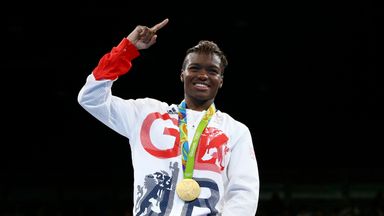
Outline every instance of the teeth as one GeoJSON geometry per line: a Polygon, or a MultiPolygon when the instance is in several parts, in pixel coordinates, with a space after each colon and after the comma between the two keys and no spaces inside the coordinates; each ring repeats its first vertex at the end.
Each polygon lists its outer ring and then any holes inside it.
{"type": "Polygon", "coordinates": [[[207,84],[197,83],[194,85],[201,86],[208,86],[206,85],[207,84]]]}

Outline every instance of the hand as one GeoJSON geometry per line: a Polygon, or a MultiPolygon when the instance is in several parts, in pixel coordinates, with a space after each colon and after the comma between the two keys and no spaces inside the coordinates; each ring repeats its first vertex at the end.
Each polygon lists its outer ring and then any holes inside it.
{"type": "Polygon", "coordinates": [[[157,36],[156,32],[167,24],[169,20],[168,19],[168,18],[150,28],[145,26],[138,25],[127,37],[127,38],[138,50],[145,49],[146,49],[153,45],[156,41],[157,36]]]}

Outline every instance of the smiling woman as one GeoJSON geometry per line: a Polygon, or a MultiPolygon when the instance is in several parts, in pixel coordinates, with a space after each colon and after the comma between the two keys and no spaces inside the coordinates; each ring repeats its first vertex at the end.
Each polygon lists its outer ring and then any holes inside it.
{"type": "Polygon", "coordinates": [[[213,41],[201,40],[197,45],[187,50],[182,66],[180,78],[184,86],[184,97],[176,104],[170,104],[151,98],[123,99],[112,94],[112,84],[131,69],[133,60],[140,55],[139,51],[151,47],[156,41],[158,31],[168,23],[168,18],[150,28],[139,25],[115,47],[101,58],[99,63],[86,80],[78,95],[78,101],[83,108],[107,126],[128,139],[131,148],[134,172],[134,215],[148,215],[155,213],[165,215],[234,215],[255,216],[259,198],[259,176],[252,138],[249,128],[226,113],[216,109],[215,98],[223,84],[223,73],[228,63],[225,55],[213,41]]]}

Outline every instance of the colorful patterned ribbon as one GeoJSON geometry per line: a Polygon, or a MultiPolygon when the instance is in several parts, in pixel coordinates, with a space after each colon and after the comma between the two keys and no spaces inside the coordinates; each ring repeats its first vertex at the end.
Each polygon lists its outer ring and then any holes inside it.
{"type": "Polygon", "coordinates": [[[180,138],[180,144],[182,147],[182,165],[184,172],[184,178],[192,178],[193,174],[194,165],[195,159],[195,155],[199,140],[201,135],[208,123],[211,118],[215,113],[216,110],[213,102],[206,112],[199,124],[197,128],[189,150],[188,137],[187,125],[186,108],[186,103],[184,99],[178,106],[179,113],[178,111],[178,119],[180,138]]]}

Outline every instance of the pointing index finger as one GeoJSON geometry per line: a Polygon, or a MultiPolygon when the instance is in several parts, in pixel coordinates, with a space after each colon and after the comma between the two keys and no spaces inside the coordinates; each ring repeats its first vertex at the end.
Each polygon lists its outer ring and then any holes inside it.
{"type": "Polygon", "coordinates": [[[162,28],[168,23],[169,19],[167,18],[165,19],[161,22],[155,25],[151,28],[151,31],[156,32],[160,29],[162,28]]]}

